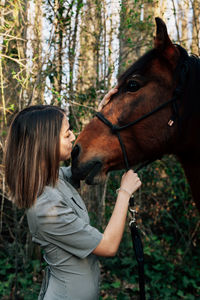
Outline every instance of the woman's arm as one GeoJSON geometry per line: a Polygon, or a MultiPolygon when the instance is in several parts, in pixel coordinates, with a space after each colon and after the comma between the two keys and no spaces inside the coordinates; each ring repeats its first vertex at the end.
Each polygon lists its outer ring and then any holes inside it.
{"type": "Polygon", "coordinates": [[[130,170],[122,176],[121,187],[119,191],[115,206],[112,215],[108,224],[103,234],[103,237],[101,241],[98,246],[94,249],[93,254],[100,256],[114,256],[117,251],[123,235],[126,219],[128,208],[129,203],[129,199],[132,193],[133,193],[141,186],[141,182],[136,173],[130,170]]]}

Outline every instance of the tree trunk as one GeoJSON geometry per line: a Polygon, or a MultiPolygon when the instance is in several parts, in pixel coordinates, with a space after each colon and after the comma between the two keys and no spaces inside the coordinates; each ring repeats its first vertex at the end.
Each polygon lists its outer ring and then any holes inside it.
{"type": "Polygon", "coordinates": [[[197,0],[191,0],[192,4],[193,17],[192,24],[192,44],[191,49],[192,53],[197,54],[195,55],[200,55],[200,23],[199,16],[200,6],[200,2],[197,0]]]}

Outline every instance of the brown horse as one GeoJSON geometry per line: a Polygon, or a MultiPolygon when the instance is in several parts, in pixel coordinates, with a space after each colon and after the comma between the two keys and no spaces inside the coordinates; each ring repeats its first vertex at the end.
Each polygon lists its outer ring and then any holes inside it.
{"type": "Polygon", "coordinates": [[[191,188],[193,196],[198,208],[200,209],[200,87],[200,59],[193,55],[189,56],[184,48],[172,43],[168,35],[166,25],[160,18],[156,18],[157,31],[154,41],[154,48],[137,60],[118,80],[118,91],[102,109],[100,115],[94,117],[79,135],[72,153],[72,174],[75,179],[86,179],[87,184],[97,182],[99,177],[103,177],[111,170],[122,169],[129,165],[133,167],[142,162],[155,160],[166,154],[174,154],[181,162],[191,188]]]}

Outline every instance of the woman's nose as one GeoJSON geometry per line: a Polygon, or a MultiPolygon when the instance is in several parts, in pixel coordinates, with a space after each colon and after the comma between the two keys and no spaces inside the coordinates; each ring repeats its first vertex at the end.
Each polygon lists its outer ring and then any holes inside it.
{"type": "Polygon", "coordinates": [[[75,136],[73,132],[71,130],[71,142],[75,141],[75,136]]]}

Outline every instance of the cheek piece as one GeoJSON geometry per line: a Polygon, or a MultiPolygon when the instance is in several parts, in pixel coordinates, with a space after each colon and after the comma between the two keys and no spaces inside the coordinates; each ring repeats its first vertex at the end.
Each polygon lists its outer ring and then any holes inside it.
{"type": "MultiPolygon", "coordinates": [[[[153,114],[159,111],[170,104],[172,104],[173,114],[168,123],[169,127],[173,126],[175,120],[178,118],[178,123],[179,133],[181,130],[177,100],[179,99],[183,92],[183,87],[185,83],[187,73],[189,68],[188,63],[188,56],[187,52],[180,58],[174,74],[180,73],[179,75],[178,84],[176,88],[173,93],[173,97],[150,112],[142,116],[134,121],[127,124],[123,126],[119,126],[111,123],[102,113],[98,112],[95,116],[101,121],[110,128],[111,132],[117,136],[122,152],[124,160],[126,171],[130,169],[128,158],[125,146],[120,135],[120,131],[130,127],[147,118],[153,114]]],[[[141,300],[146,300],[145,293],[145,287],[144,264],[144,260],[143,247],[142,243],[136,222],[136,211],[134,208],[134,198],[135,197],[131,196],[129,202],[129,210],[132,216],[132,220],[130,221],[129,226],[130,227],[133,246],[135,252],[136,258],[138,265],[139,283],[140,297],[141,300]]],[[[152,162],[153,160],[145,162],[135,170],[136,173],[142,168],[152,162]]]]}

